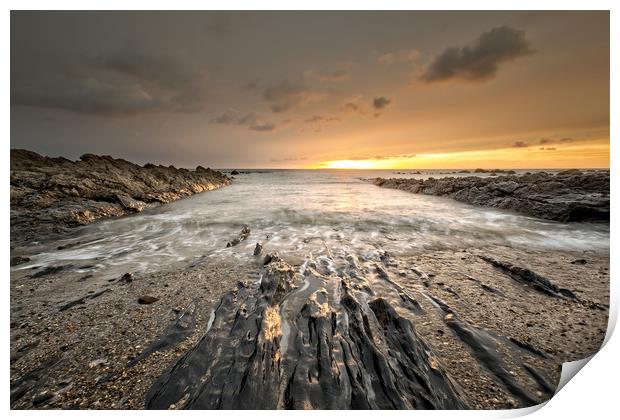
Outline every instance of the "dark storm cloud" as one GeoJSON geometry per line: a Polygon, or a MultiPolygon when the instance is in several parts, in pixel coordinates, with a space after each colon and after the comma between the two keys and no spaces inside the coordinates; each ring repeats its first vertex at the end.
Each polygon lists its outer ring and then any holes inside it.
{"type": "Polygon", "coordinates": [[[321,96],[317,92],[300,83],[293,83],[286,81],[266,88],[263,94],[264,100],[268,102],[273,113],[278,113],[284,112],[303,105],[321,96]]]}
{"type": "Polygon", "coordinates": [[[525,31],[516,29],[506,26],[500,26],[483,33],[475,40],[473,44],[461,47],[450,47],[434,58],[430,65],[420,78],[427,82],[443,81],[451,79],[459,79],[469,81],[482,81],[494,77],[500,63],[513,60],[519,57],[530,55],[534,52],[525,36],[525,31]]]}
{"type": "Polygon", "coordinates": [[[526,142],[522,141],[517,141],[513,143],[512,147],[519,148],[525,148],[529,146],[526,142]]]}
{"type": "Polygon", "coordinates": [[[385,97],[381,96],[382,97],[378,97],[374,98],[373,103],[373,107],[376,109],[383,109],[388,106],[391,102],[391,100],[385,97]]]}
{"type": "Polygon", "coordinates": [[[64,68],[52,65],[46,68],[33,69],[34,77],[20,80],[19,75],[12,75],[11,88],[11,104],[17,106],[26,106],[59,109],[78,113],[103,116],[123,116],[155,112],[165,112],[191,113],[203,111],[206,100],[206,72],[196,71],[179,59],[171,57],[147,54],[134,51],[123,50],[112,53],[86,57],[80,56],[70,57],[64,68]]]}
{"type": "Polygon", "coordinates": [[[108,116],[131,115],[157,110],[163,105],[153,98],[138,85],[131,85],[109,84],[94,78],[89,78],[74,82],[72,85],[63,87],[59,86],[42,87],[22,86],[11,87],[11,106],[26,106],[57,109],[86,114],[108,116]]]}

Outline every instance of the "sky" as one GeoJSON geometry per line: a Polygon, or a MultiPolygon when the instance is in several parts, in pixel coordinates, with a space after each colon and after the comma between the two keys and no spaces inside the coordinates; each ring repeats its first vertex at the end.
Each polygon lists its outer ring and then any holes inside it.
{"type": "Polygon", "coordinates": [[[12,11],[11,20],[11,148],[25,148],[50,156],[63,156],[74,159],[85,153],[111,155],[143,164],[148,162],[190,167],[200,165],[218,168],[365,168],[369,169],[609,167],[610,53],[609,13],[605,11],[549,12],[421,12],[169,12],[36,12],[12,11]]]}

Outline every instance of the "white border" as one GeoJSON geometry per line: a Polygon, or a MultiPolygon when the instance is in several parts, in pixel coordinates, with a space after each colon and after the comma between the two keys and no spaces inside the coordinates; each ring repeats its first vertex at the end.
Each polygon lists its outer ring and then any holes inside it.
{"type": "MultiPolygon", "coordinates": [[[[380,2],[365,0],[322,0],[287,2],[280,0],[250,0],[230,2],[213,2],[181,0],[173,1],[153,0],[149,2],[110,0],[104,2],[56,1],[5,1],[8,7],[2,17],[3,58],[2,115],[4,134],[9,137],[10,115],[10,15],[9,10],[43,10],[51,8],[69,10],[107,10],[138,9],[173,10],[251,10],[262,9],[309,10],[313,9],[334,10],[350,9],[373,10],[465,10],[523,10],[611,10],[611,115],[617,115],[618,83],[618,11],[617,2],[596,0],[582,1],[568,0],[560,2],[537,0],[506,1],[474,0],[438,0],[423,2],[414,2],[402,0],[384,0],[380,2]]],[[[620,343],[616,337],[611,336],[618,312],[618,290],[615,275],[618,268],[617,260],[611,257],[612,291],[611,296],[610,325],[606,339],[609,340],[602,351],[593,357],[579,374],[577,379],[569,382],[551,401],[535,408],[508,411],[418,412],[414,413],[407,411],[390,412],[388,416],[402,418],[413,416],[427,418],[451,419],[455,416],[464,419],[517,417],[535,411],[530,418],[560,418],[565,419],[608,418],[617,413],[617,385],[618,363],[614,355],[620,354],[620,343]]],[[[0,393],[9,416],[16,418],[72,418],[86,416],[93,418],[108,418],[110,414],[128,418],[161,418],[169,416],[169,412],[119,412],[97,411],[80,412],[42,411],[9,411],[9,384],[8,371],[9,349],[9,310],[8,275],[5,275],[3,313],[2,344],[2,360],[6,362],[0,393]]],[[[320,416],[322,420],[335,419],[347,414],[326,411],[304,412],[253,412],[248,413],[232,412],[213,413],[219,418],[233,418],[241,415],[257,419],[320,416]]],[[[9,273],[9,186],[7,182],[3,189],[5,198],[0,202],[3,220],[2,266],[5,274],[9,273]]],[[[611,159],[612,181],[611,194],[613,208],[617,207],[618,188],[615,182],[617,148],[612,140],[610,153],[611,159]]],[[[9,169],[9,148],[5,146],[0,151],[0,159],[6,174],[9,169]]],[[[177,418],[201,418],[212,413],[190,412],[174,412],[177,418]]],[[[613,239],[615,226],[618,221],[616,213],[612,212],[611,256],[617,255],[613,239]]],[[[383,414],[356,411],[355,416],[369,417],[383,414]]],[[[612,117],[609,138],[615,139],[616,125],[612,117]]],[[[4,144],[10,144],[7,137],[4,144]]]]}

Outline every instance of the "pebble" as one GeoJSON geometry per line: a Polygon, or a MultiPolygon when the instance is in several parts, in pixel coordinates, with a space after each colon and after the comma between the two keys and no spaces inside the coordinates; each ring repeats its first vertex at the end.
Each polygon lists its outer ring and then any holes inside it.
{"type": "Polygon", "coordinates": [[[138,298],[138,303],[141,304],[151,304],[159,300],[160,299],[152,296],[145,295],[138,298]]]}

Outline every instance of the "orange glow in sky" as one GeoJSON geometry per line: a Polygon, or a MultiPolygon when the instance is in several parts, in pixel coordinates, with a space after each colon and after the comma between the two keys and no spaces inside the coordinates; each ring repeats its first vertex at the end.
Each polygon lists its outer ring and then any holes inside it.
{"type": "Polygon", "coordinates": [[[608,139],[603,139],[584,143],[577,143],[568,145],[538,146],[457,152],[420,154],[402,158],[398,156],[375,159],[361,159],[329,160],[308,166],[312,169],[433,169],[516,168],[569,168],[573,167],[608,168],[610,148],[608,139]]]}

